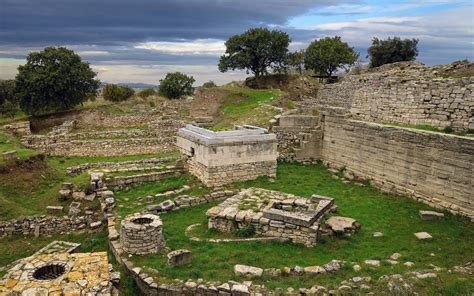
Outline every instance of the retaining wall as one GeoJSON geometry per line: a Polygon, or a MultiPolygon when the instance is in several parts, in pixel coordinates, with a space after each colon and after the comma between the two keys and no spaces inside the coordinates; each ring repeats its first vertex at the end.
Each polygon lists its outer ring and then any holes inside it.
{"type": "Polygon", "coordinates": [[[474,138],[383,125],[348,119],[344,116],[334,114],[325,117],[322,153],[322,159],[335,169],[344,166],[358,176],[372,179],[373,183],[384,190],[411,196],[435,207],[448,209],[452,212],[466,215],[474,220],[474,196],[472,192],[474,185],[474,138]]]}

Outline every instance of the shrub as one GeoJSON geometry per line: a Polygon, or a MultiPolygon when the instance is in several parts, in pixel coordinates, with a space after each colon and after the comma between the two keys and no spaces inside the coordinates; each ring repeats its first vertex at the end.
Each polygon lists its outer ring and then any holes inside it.
{"type": "Polygon", "coordinates": [[[254,226],[252,225],[249,226],[241,229],[240,229],[235,232],[235,235],[239,237],[252,237],[256,234],[256,230],[254,226]]]}
{"type": "Polygon", "coordinates": [[[139,92],[138,91],[138,96],[144,99],[150,96],[152,96],[156,94],[155,90],[152,88],[147,88],[145,89],[144,89],[139,92]]]}
{"type": "Polygon", "coordinates": [[[204,88],[214,88],[218,86],[212,81],[207,81],[209,82],[205,82],[202,86],[204,88]]]}
{"type": "Polygon", "coordinates": [[[134,90],[128,86],[120,86],[113,84],[108,84],[104,87],[103,91],[103,95],[104,99],[109,101],[116,102],[127,100],[129,98],[134,95],[134,90]]]}
{"type": "Polygon", "coordinates": [[[385,40],[382,40],[375,37],[372,42],[372,46],[368,50],[368,57],[370,57],[370,67],[377,67],[385,64],[404,61],[410,61],[414,60],[418,54],[418,50],[417,46],[418,44],[418,39],[405,39],[403,40],[398,37],[389,38],[385,40]]]}
{"type": "Polygon", "coordinates": [[[99,86],[99,81],[95,79],[96,74],[90,67],[88,63],[82,61],[80,57],[71,50],[61,47],[49,47],[40,52],[33,52],[28,55],[26,64],[18,67],[18,73],[16,77],[16,92],[18,95],[20,107],[27,114],[34,115],[71,109],[77,105],[87,100],[92,94],[96,94],[99,86]]]}
{"type": "Polygon", "coordinates": [[[172,99],[176,99],[180,98],[184,96],[193,94],[193,84],[195,80],[192,76],[188,76],[184,74],[179,72],[173,73],[168,73],[164,79],[160,80],[159,94],[165,97],[172,99]]]}

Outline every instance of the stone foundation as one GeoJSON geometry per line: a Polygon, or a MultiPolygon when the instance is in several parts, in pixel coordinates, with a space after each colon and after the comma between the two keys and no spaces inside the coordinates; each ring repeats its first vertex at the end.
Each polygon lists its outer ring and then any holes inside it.
{"type": "Polygon", "coordinates": [[[141,255],[156,253],[164,247],[165,243],[162,232],[162,223],[159,216],[150,214],[142,214],[138,213],[138,214],[129,215],[122,220],[120,231],[120,238],[123,249],[126,253],[141,255]]]}
{"type": "Polygon", "coordinates": [[[209,218],[208,224],[209,228],[213,228],[223,232],[234,232],[240,229],[253,228],[257,236],[272,237],[303,244],[310,247],[316,245],[318,236],[319,226],[319,222],[321,218],[329,209],[333,203],[333,199],[314,195],[311,200],[280,192],[256,188],[249,188],[228,199],[219,205],[208,210],[206,214],[209,218]]]}
{"type": "Polygon", "coordinates": [[[112,295],[112,284],[110,280],[109,266],[106,252],[99,252],[97,253],[65,253],[39,254],[26,258],[12,268],[0,281],[0,295],[108,295],[112,295]]]}
{"type": "Polygon", "coordinates": [[[237,181],[242,181],[254,179],[260,176],[265,176],[276,177],[277,142],[275,134],[268,134],[266,130],[261,128],[249,126],[237,126],[236,130],[231,131],[215,132],[191,125],[187,125],[186,127],[178,131],[177,144],[185,160],[186,165],[191,173],[198,177],[203,183],[209,186],[219,186],[237,181]]]}

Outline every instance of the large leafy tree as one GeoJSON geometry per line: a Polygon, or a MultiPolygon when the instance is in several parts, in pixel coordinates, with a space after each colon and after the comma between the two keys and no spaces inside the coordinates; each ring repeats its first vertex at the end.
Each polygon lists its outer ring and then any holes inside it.
{"type": "Polygon", "coordinates": [[[305,50],[300,50],[298,51],[292,52],[288,54],[288,62],[287,62],[289,67],[295,70],[301,75],[303,71],[305,62],[304,63],[305,54],[305,50]]]}
{"type": "Polygon", "coordinates": [[[306,69],[312,70],[316,73],[330,77],[338,68],[348,68],[346,67],[352,65],[357,61],[359,54],[345,42],[344,43],[338,35],[334,37],[326,37],[312,42],[306,50],[304,60],[306,69]]]}
{"type": "Polygon", "coordinates": [[[17,96],[16,92],[15,81],[13,80],[0,80],[0,105],[1,105],[8,101],[9,102],[13,104],[17,104],[17,96]]]}
{"type": "Polygon", "coordinates": [[[179,72],[173,73],[168,73],[164,79],[160,80],[159,90],[159,94],[168,98],[173,99],[177,99],[183,96],[192,94],[194,90],[193,88],[193,84],[195,80],[192,76],[188,76],[184,74],[179,72]]]}
{"type": "Polygon", "coordinates": [[[16,77],[16,88],[21,109],[27,114],[36,115],[70,109],[83,102],[96,93],[99,87],[99,80],[95,79],[96,74],[90,67],[88,63],[82,61],[80,57],[71,50],[61,47],[49,47],[40,52],[33,52],[28,55],[26,64],[18,67],[18,73],[16,77]]]}
{"type": "Polygon", "coordinates": [[[389,38],[385,40],[382,40],[375,37],[372,41],[372,46],[368,50],[368,57],[370,57],[370,67],[377,67],[385,64],[404,61],[411,61],[415,59],[418,54],[418,49],[417,47],[418,43],[417,39],[402,39],[398,37],[389,38]]]}
{"type": "Polygon", "coordinates": [[[258,78],[268,73],[268,68],[278,69],[284,67],[287,57],[290,40],[289,36],[284,32],[277,30],[269,30],[265,28],[253,28],[240,35],[235,35],[231,37],[225,42],[226,50],[225,54],[220,57],[219,66],[219,70],[222,72],[239,69],[240,70],[246,69],[247,73],[251,72],[258,78]]]}

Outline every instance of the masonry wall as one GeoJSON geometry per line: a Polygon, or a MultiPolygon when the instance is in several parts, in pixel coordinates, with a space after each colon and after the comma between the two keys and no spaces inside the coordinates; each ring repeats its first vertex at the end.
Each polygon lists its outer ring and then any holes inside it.
{"type": "Polygon", "coordinates": [[[451,127],[456,130],[474,129],[474,77],[458,78],[444,78],[438,75],[438,69],[426,67],[418,63],[399,63],[384,66],[358,75],[346,75],[341,82],[326,85],[320,89],[317,97],[304,105],[306,109],[308,104],[318,108],[325,107],[341,107],[347,109],[352,115],[360,120],[383,123],[399,123],[417,125],[429,125],[439,128],[451,127]]]}
{"type": "Polygon", "coordinates": [[[474,138],[465,137],[383,125],[347,119],[343,116],[326,116],[324,126],[324,133],[322,153],[322,159],[335,169],[344,166],[358,176],[372,179],[374,184],[385,190],[402,194],[406,194],[436,207],[448,209],[452,212],[464,214],[474,219],[474,196],[472,191],[474,187],[474,138]]]}

